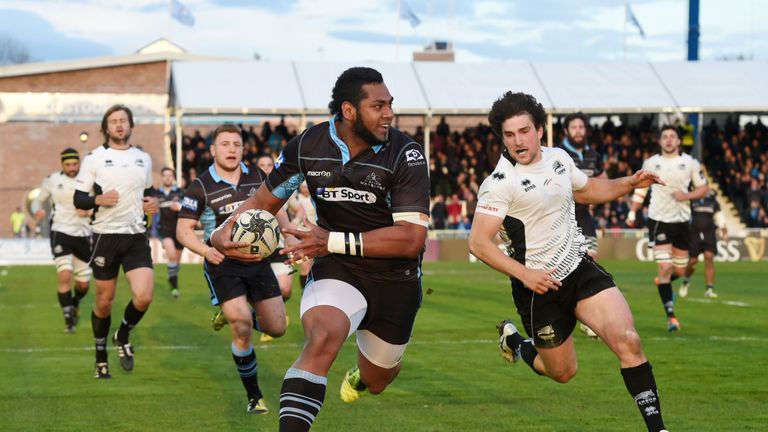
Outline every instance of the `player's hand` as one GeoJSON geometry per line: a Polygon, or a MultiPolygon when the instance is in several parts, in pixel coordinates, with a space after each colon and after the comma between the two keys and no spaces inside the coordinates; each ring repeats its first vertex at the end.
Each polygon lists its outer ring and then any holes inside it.
{"type": "Polygon", "coordinates": [[[181,204],[177,201],[172,201],[169,207],[172,211],[177,212],[179,212],[181,209],[181,204]]]}
{"type": "Polygon", "coordinates": [[[556,271],[556,269],[544,270],[526,269],[522,276],[521,281],[524,285],[524,286],[538,294],[543,294],[550,290],[558,290],[562,283],[551,276],[552,273],[556,271]]]}
{"type": "Polygon", "coordinates": [[[727,241],[728,239],[728,232],[727,227],[720,228],[721,234],[722,239],[727,241]]]}
{"type": "Polygon", "coordinates": [[[154,197],[145,196],[143,199],[143,207],[144,213],[151,214],[157,213],[159,210],[158,199],[154,197]]]}
{"type": "Polygon", "coordinates": [[[225,256],[219,251],[213,247],[209,247],[203,256],[207,261],[214,265],[218,265],[224,260],[225,256]]]}
{"type": "Polygon", "coordinates": [[[261,255],[247,253],[239,250],[239,248],[247,247],[251,244],[247,242],[233,242],[231,239],[234,222],[239,215],[233,214],[224,221],[220,226],[215,229],[211,235],[210,240],[211,245],[226,257],[240,261],[249,262],[257,262],[261,260],[261,255]]]}
{"type": "Polygon", "coordinates": [[[279,254],[288,256],[288,262],[291,264],[299,263],[320,256],[329,255],[328,244],[329,231],[323,229],[311,222],[305,217],[304,223],[306,230],[294,228],[286,228],[281,231],[285,234],[289,234],[293,236],[298,240],[294,245],[286,245],[279,254]]]}
{"type": "Polygon", "coordinates": [[[76,214],[81,217],[86,218],[91,216],[92,214],[92,210],[76,209],[76,214]]]}
{"type": "Polygon", "coordinates": [[[674,197],[676,201],[688,201],[687,197],[685,196],[687,195],[685,192],[681,191],[675,191],[673,194],[674,197]]]}
{"type": "Polygon", "coordinates": [[[639,170],[629,177],[629,182],[631,186],[635,189],[643,189],[648,187],[654,184],[666,185],[666,183],[662,181],[656,173],[649,171],[643,170],[639,170]]]}
{"type": "Polygon", "coordinates": [[[97,195],[95,199],[97,205],[102,206],[113,206],[117,204],[119,200],[119,195],[118,191],[113,189],[106,192],[100,195],[97,195]]]}
{"type": "Polygon", "coordinates": [[[45,210],[41,209],[38,209],[35,213],[34,215],[37,220],[40,220],[44,218],[46,214],[45,210]]]}

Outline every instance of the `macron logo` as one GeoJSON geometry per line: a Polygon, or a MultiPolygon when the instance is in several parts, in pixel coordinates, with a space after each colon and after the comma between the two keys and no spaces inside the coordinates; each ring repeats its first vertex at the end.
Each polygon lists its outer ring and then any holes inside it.
{"type": "Polygon", "coordinates": [[[331,172],[327,171],[308,171],[306,175],[310,177],[329,177],[331,176],[331,172]]]}

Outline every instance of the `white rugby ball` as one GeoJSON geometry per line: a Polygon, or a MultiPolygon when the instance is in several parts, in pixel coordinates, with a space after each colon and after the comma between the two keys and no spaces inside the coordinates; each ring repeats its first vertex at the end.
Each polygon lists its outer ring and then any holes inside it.
{"type": "Polygon", "coordinates": [[[275,217],[270,213],[264,210],[256,209],[251,209],[240,214],[234,224],[232,232],[232,241],[250,243],[250,246],[245,247],[238,249],[243,252],[253,254],[259,254],[264,258],[270,256],[277,248],[280,237],[279,226],[275,217]]]}

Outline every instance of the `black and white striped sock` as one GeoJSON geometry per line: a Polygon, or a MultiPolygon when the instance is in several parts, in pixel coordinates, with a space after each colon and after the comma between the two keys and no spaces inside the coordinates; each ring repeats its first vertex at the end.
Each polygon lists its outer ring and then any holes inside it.
{"type": "Polygon", "coordinates": [[[304,432],[310,429],[323,404],[328,379],[297,368],[290,368],[286,373],[281,390],[279,418],[279,431],[284,432],[304,432]]]}

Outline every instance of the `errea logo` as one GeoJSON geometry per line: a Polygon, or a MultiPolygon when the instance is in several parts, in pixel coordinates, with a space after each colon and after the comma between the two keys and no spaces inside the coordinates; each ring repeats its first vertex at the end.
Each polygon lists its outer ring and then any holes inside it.
{"type": "Polygon", "coordinates": [[[525,192],[527,192],[535,188],[536,186],[528,179],[523,179],[521,182],[521,186],[523,187],[525,192]]]}
{"type": "Polygon", "coordinates": [[[334,201],[338,202],[345,201],[369,204],[374,204],[377,200],[376,195],[372,192],[356,190],[348,187],[333,187],[329,188],[316,188],[316,197],[325,201],[334,201]]]}

